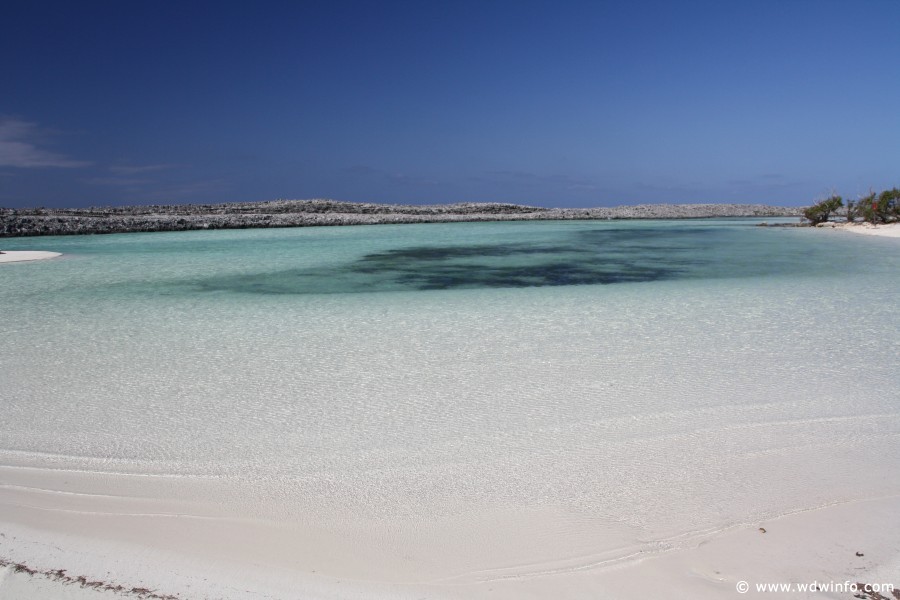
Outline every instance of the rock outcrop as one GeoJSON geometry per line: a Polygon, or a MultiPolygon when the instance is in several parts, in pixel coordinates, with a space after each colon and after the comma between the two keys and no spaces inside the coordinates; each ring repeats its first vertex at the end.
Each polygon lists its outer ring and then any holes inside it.
{"type": "Polygon", "coordinates": [[[441,205],[395,205],[341,202],[330,200],[278,200],[274,201],[246,203],[129,206],[74,209],[0,209],[0,237],[196,230],[213,229],[256,228],[468,221],[629,219],[656,219],[799,216],[801,209],[758,205],[724,204],[661,204],[595,208],[547,208],[496,203],[464,203],[441,205]]]}

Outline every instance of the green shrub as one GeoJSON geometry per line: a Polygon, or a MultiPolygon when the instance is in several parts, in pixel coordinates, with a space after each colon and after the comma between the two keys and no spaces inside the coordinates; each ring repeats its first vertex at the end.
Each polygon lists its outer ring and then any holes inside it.
{"type": "Polygon", "coordinates": [[[878,196],[876,212],[879,218],[885,223],[900,219],[900,189],[895,188],[884,191],[878,196]]]}
{"type": "Polygon", "coordinates": [[[875,202],[876,196],[875,192],[872,192],[866,196],[859,199],[856,204],[856,209],[858,214],[864,221],[874,223],[876,218],[874,209],[873,208],[875,202]]]}
{"type": "Polygon", "coordinates": [[[827,222],[833,213],[843,206],[843,202],[840,196],[835,195],[812,206],[805,209],[803,212],[804,217],[810,221],[811,225],[827,222]]]}
{"type": "Polygon", "coordinates": [[[877,195],[873,192],[858,201],[857,205],[860,216],[866,221],[874,224],[887,223],[900,220],[900,189],[895,188],[884,191],[877,195]]]}

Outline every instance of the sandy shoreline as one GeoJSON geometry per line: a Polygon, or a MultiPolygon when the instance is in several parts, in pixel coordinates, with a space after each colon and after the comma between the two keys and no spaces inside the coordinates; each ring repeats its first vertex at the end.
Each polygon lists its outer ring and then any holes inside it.
{"type": "MultiPolygon", "coordinates": [[[[455,599],[581,598],[585,597],[635,599],[661,597],[710,599],[735,596],[738,583],[893,583],[900,569],[900,496],[861,499],[745,521],[725,528],[684,532],[652,539],[630,538],[627,529],[616,530],[590,521],[571,521],[576,515],[551,509],[461,516],[416,522],[305,523],[294,520],[248,518],[227,512],[207,499],[229,493],[229,483],[212,479],[104,474],[48,469],[0,467],[0,598],[62,598],[66,600],[125,596],[174,599],[336,598],[455,599]],[[614,544],[598,552],[598,538],[614,544]],[[403,530],[417,530],[412,539],[403,530]]],[[[808,598],[808,593],[778,593],[782,598],[808,598]]],[[[850,598],[852,594],[822,594],[826,598],[850,598]]]]}
{"type": "MultiPolygon", "coordinates": [[[[487,544],[515,533],[522,515],[494,515],[471,522],[422,524],[433,529],[428,557],[409,547],[410,556],[384,559],[380,545],[395,546],[389,530],[368,539],[347,530],[340,534],[318,525],[259,521],[196,513],[199,506],[141,496],[142,484],[132,481],[122,496],[108,496],[100,486],[93,495],[84,486],[89,479],[74,473],[3,469],[4,486],[0,487],[0,597],[81,599],[126,596],[173,599],[210,598],[398,598],[581,598],[587,590],[596,598],[686,597],[704,599],[735,597],[740,582],[747,582],[754,597],[756,584],[900,583],[891,579],[900,573],[900,496],[860,500],[800,511],[761,521],[750,521],[720,530],[694,532],[604,554],[582,554],[554,535],[515,539],[519,551],[487,569],[462,569],[460,552],[476,538],[487,544]],[[72,475],[73,491],[51,491],[72,475]]],[[[553,531],[554,513],[525,514],[531,530],[553,531]]],[[[779,593],[782,598],[808,598],[809,592],[779,593]]],[[[852,594],[822,594],[822,598],[850,598],[852,594]]]]}
{"type": "Polygon", "coordinates": [[[49,259],[61,256],[62,253],[46,251],[3,251],[0,255],[0,263],[23,262],[49,259]]]}
{"type": "Polygon", "coordinates": [[[873,236],[888,237],[896,238],[900,237],[900,223],[894,223],[875,225],[868,223],[827,223],[819,226],[821,228],[826,228],[835,229],[848,232],[873,236]]]}

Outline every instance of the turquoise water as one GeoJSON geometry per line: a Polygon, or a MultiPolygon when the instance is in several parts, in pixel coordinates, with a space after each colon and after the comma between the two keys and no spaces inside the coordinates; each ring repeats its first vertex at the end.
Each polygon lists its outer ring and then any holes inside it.
{"type": "MultiPolygon", "coordinates": [[[[627,528],[640,543],[874,494],[899,493],[900,445],[900,312],[900,241],[823,230],[757,228],[753,219],[691,221],[482,223],[191,232],[2,240],[2,249],[59,250],[61,259],[0,265],[0,407],[0,464],[118,474],[200,476],[230,482],[220,502],[236,515],[329,522],[388,520],[414,537],[416,519],[546,507],[627,528]]],[[[615,543],[597,538],[599,550],[615,543]]]]}
{"type": "Polygon", "coordinates": [[[49,247],[67,254],[66,260],[6,269],[7,291],[81,289],[95,286],[97,294],[175,294],[187,296],[214,293],[267,294],[327,294],[617,284],[693,279],[830,276],[849,273],[894,273],[899,259],[873,242],[810,231],[754,228],[756,219],[690,221],[489,223],[189,232],[18,239],[3,240],[7,249],[49,247]],[[875,259],[870,252],[883,253],[875,259]]]}

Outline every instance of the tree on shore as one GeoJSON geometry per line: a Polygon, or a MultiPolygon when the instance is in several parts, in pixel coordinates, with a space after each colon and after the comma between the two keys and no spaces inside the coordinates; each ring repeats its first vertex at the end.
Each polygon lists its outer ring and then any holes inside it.
{"type": "Polygon", "coordinates": [[[803,212],[803,216],[814,226],[828,221],[832,214],[843,206],[842,196],[834,195],[810,207],[806,208],[803,212]]]}
{"type": "Polygon", "coordinates": [[[859,204],[849,199],[846,204],[846,223],[854,223],[859,214],[859,204]]]}
{"type": "Polygon", "coordinates": [[[890,190],[886,190],[877,195],[873,192],[858,201],[857,205],[857,209],[861,217],[867,222],[874,224],[887,223],[900,220],[900,189],[896,188],[890,190]]]}

